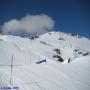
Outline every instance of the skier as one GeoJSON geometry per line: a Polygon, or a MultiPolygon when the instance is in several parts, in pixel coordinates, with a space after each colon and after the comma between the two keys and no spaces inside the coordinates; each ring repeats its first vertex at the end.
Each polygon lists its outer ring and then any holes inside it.
{"type": "Polygon", "coordinates": [[[69,56],[68,63],[70,63],[70,59],[71,60],[69,56]]]}

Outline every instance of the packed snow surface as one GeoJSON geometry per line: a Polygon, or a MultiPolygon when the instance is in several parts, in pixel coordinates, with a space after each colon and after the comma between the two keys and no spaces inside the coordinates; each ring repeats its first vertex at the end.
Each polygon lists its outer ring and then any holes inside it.
{"type": "MultiPolygon", "coordinates": [[[[90,46],[90,41],[88,38],[76,36],[71,36],[71,34],[67,34],[62,32],[50,32],[43,35],[39,36],[39,38],[35,38],[34,40],[27,38],[22,38],[17,36],[5,35],[0,35],[0,88],[3,90],[5,90],[1,88],[6,87],[18,87],[17,90],[90,90],[90,46]],[[11,62],[13,58],[13,62],[12,77],[11,82],[10,84],[11,72],[11,62]],[[43,59],[45,62],[41,62],[43,59]],[[37,65],[37,61],[42,63],[38,63],[37,65]],[[68,60],[70,60],[70,61],[68,64],[68,60]]],[[[15,90],[17,89],[13,89],[11,90],[15,90]]]]}

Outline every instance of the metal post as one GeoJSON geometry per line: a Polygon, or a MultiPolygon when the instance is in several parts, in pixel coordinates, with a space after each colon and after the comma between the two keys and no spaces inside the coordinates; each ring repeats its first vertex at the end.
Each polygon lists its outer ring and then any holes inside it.
{"type": "Polygon", "coordinates": [[[10,86],[12,84],[12,80],[13,68],[13,54],[12,56],[11,63],[10,68],[11,66],[11,70],[10,81],[10,86]]]}

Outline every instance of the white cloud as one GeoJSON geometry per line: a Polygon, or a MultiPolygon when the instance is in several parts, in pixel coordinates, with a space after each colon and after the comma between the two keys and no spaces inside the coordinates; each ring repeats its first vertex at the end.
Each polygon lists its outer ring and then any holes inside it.
{"type": "Polygon", "coordinates": [[[42,33],[53,29],[55,23],[52,18],[46,15],[42,14],[40,15],[27,15],[19,20],[15,19],[10,20],[10,21],[4,23],[2,27],[2,33],[4,34],[18,32],[23,32],[23,31],[27,33],[33,33],[37,32],[42,33]]]}

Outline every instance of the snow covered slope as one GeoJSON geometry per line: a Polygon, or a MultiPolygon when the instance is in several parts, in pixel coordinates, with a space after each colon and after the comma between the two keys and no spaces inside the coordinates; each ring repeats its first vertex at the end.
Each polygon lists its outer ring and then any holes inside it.
{"type": "Polygon", "coordinates": [[[43,35],[39,36],[39,38],[31,39],[8,35],[0,35],[0,88],[3,87],[8,87],[8,86],[12,87],[12,88],[16,86],[20,90],[90,90],[90,46],[90,40],[84,37],[74,36],[70,36],[72,35],[61,32],[50,32],[43,35]],[[13,55],[13,67],[11,85],[10,83],[11,73],[11,69],[9,65],[11,64],[12,57],[13,55]],[[44,62],[37,64],[37,62],[43,61],[43,60],[47,62],[44,62]]]}

